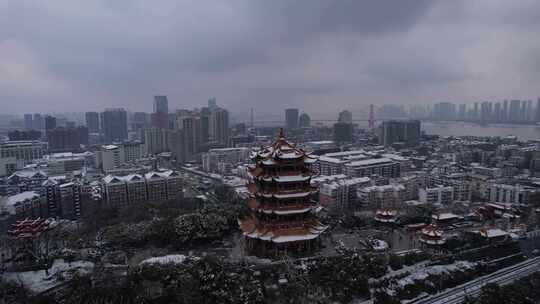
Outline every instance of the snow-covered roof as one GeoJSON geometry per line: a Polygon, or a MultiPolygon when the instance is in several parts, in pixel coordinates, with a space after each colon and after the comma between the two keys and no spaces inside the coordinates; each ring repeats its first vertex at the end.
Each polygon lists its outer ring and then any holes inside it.
{"type": "Polygon", "coordinates": [[[394,154],[386,153],[381,155],[384,157],[392,160],[399,161],[405,161],[409,160],[409,159],[400,155],[394,154]]]}
{"type": "Polygon", "coordinates": [[[8,177],[8,179],[10,179],[14,177],[25,178],[33,178],[37,176],[39,178],[43,177],[47,177],[47,174],[44,172],[40,170],[32,169],[28,169],[26,170],[22,170],[14,172],[13,174],[8,177]]]}
{"type": "Polygon", "coordinates": [[[59,183],[58,181],[54,179],[49,178],[43,182],[42,185],[42,186],[46,187],[47,186],[53,186],[58,184],[59,183]]]}
{"type": "Polygon", "coordinates": [[[342,179],[346,179],[347,177],[347,175],[343,174],[339,174],[335,175],[322,175],[314,177],[311,179],[311,183],[321,183],[339,180],[342,179]]]}
{"type": "Polygon", "coordinates": [[[436,225],[431,225],[433,224],[426,226],[422,229],[422,235],[434,238],[441,238],[443,235],[443,231],[439,229],[436,225]]]}
{"type": "Polygon", "coordinates": [[[123,178],[116,176],[112,175],[108,175],[104,177],[103,180],[106,184],[115,183],[122,183],[124,182],[123,178]]]}
{"type": "Polygon", "coordinates": [[[347,161],[339,159],[339,158],[330,157],[326,156],[322,155],[324,156],[320,156],[319,159],[320,162],[325,162],[337,164],[346,163],[347,161]]]}
{"type": "Polygon", "coordinates": [[[116,145],[103,145],[102,148],[106,150],[113,150],[118,148],[118,146],[116,145]]]}
{"type": "Polygon", "coordinates": [[[485,237],[489,238],[493,238],[507,236],[509,233],[499,228],[492,228],[488,229],[484,229],[480,231],[480,234],[485,237]]]}
{"type": "Polygon", "coordinates": [[[73,186],[74,184],[73,182],[69,182],[67,183],[62,184],[58,187],[63,188],[73,186]]]}
{"type": "Polygon", "coordinates": [[[388,158],[371,158],[373,159],[369,159],[351,162],[345,165],[351,167],[367,166],[379,164],[388,163],[392,162],[392,160],[388,158]]]}
{"type": "Polygon", "coordinates": [[[386,185],[378,185],[370,186],[359,189],[359,191],[366,192],[376,192],[395,191],[401,191],[405,190],[405,186],[401,184],[390,184],[386,185]]]}
{"type": "Polygon", "coordinates": [[[357,178],[353,178],[337,180],[338,181],[332,181],[329,183],[324,183],[320,186],[331,190],[336,189],[343,187],[362,185],[370,182],[372,180],[368,177],[359,177],[357,178]]]}
{"type": "Polygon", "coordinates": [[[151,171],[153,172],[149,172],[145,174],[145,177],[146,179],[161,178],[163,177],[161,173],[159,172],[151,171]]]}
{"type": "Polygon", "coordinates": [[[365,154],[367,152],[364,150],[354,150],[350,151],[345,151],[341,152],[327,153],[322,156],[331,157],[344,157],[348,156],[361,154],[365,154]]]}
{"type": "Polygon", "coordinates": [[[139,182],[144,181],[144,179],[142,175],[138,174],[132,174],[122,177],[126,182],[139,182]]]}
{"type": "Polygon", "coordinates": [[[33,191],[26,191],[12,196],[9,196],[7,199],[7,204],[9,205],[13,205],[19,202],[21,202],[30,199],[39,198],[40,196],[37,192],[33,191]]]}
{"type": "Polygon", "coordinates": [[[455,214],[448,212],[444,213],[434,214],[432,216],[433,219],[438,220],[447,220],[459,218],[459,216],[455,214]]]}
{"type": "Polygon", "coordinates": [[[39,199],[39,194],[33,191],[27,191],[12,196],[4,197],[0,199],[0,209],[2,212],[6,212],[10,214],[15,214],[15,205],[26,200],[39,199]]]}

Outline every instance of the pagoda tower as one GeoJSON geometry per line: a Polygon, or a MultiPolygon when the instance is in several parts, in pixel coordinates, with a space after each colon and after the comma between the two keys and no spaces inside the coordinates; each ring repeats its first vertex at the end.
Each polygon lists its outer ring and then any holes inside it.
{"type": "Polygon", "coordinates": [[[445,244],[446,240],[444,236],[444,232],[438,226],[434,224],[432,224],[425,226],[421,231],[420,237],[420,241],[424,244],[428,246],[440,246],[445,244]]]}
{"type": "Polygon", "coordinates": [[[252,214],[238,221],[246,240],[246,249],[251,253],[261,256],[277,256],[289,253],[305,253],[318,249],[320,242],[319,236],[328,228],[319,222],[316,213],[322,209],[310,197],[319,190],[309,184],[314,172],[309,168],[317,159],[294,146],[286,140],[281,129],[278,139],[271,145],[252,153],[251,157],[254,163],[249,170],[251,180],[247,187],[250,194],[248,204],[252,214]]]}

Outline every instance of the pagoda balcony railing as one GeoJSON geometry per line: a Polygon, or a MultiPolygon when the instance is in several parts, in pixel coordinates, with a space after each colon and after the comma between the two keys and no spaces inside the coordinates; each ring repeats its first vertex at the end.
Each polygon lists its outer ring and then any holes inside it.
{"type": "Polygon", "coordinates": [[[308,208],[314,206],[314,204],[310,203],[303,203],[299,204],[295,204],[281,205],[261,204],[258,208],[258,209],[265,210],[272,210],[283,211],[296,210],[308,208]]]}
{"type": "Polygon", "coordinates": [[[281,171],[282,170],[274,170],[268,171],[266,175],[262,173],[262,176],[283,176],[302,175],[306,176],[309,175],[315,175],[315,172],[311,170],[307,169],[302,169],[298,169],[281,171]]]}
{"type": "Polygon", "coordinates": [[[301,192],[313,191],[313,189],[305,182],[296,182],[296,188],[295,186],[289,187],[274,187],[262,188],[261,191],[263,193],[268,193],[285,194],[301,192]]]}
{"type": "Polygon", "coordinates": [[[307,228],[312,226],[312,225],[311,221],[301,220],[297,220],[299,221],[276,222],[263,222],[262,221],[261,226],[267,229],[282,229],[301,228],[307,228]]]}
{"type": "Polygon", "coordinates": [[[255,193],[258,192],[261,194],[283,194],[281,195],[289,194],[293,194],[305,192],[316,191],[317,187],[308,186],[306,185],[302,187],[298,188],[299,187],[295,187],[291,189],[276,188],[266,189],[259,189],[257,185],[253,184],[249,185],[248,184],[248,189],[251,193],[255,193]]]}

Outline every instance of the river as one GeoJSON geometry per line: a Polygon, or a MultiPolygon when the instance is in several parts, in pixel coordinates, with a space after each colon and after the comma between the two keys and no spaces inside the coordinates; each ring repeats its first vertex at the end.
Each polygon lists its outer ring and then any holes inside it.
{"type": "Polygon", "coordinates": [[[427,134],[445,136],[502,136],[500,137],[511,135],[517,136],[521,140],[540,140],[540,126],[530,125],[521,125],[499,124],[482,125],[473,123],[463,122],[422,122],[421,128],[427,134]]]}

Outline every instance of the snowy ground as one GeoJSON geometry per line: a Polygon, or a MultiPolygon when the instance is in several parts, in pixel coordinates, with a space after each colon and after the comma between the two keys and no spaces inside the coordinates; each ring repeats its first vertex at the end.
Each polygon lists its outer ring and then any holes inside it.
{"type": "Polygon", "coordinates": [[[388,269],[390,269],[389,270],[387,274],[382,277],[378,279],[379,281],[383,279],[390,278],[396,276],[401,275],[408,272],[409,273],[413,273],[421,270],[425,268],[428,263],[430,263],[430,261],[423,261],[409,266],[405,266],[400,269],[396,270],[391,270],[390,266],[388,269]]]}
{"type": "Polygon", "coordinates": [[[171,255],[168,255],[156,257],[153,257],[142,261],[140,264],[171,264],[169,263],[178,264],[183,263],[187,258],[185,255],[175,254],[171,255]]]}
{"type": "Polygon", "coordinates": [[[83,261],[66,262],[62,259],[56,259],[53,264],[52,267],[47,270],[43,270],[22,272],[7,272],[2,275],[4,280],[20,283],[25,287],[37,293],[43,292],[64,283],[62,281],[58,281],[57,278],[61,277],[65,278],[70,276],[72,272],[77,272],[81,274],[92,272],[94,266],[93,262],[83,261]]]}
{"type": "Polygon", "coordinates": [[[467,270],[471,269],[477,266],[477,263],[465,261],[458,261],[451,264],[443,265],[426,266],[426,267],[413,268],[409,275],[396,281],[394,286],[390,286],[391,289],[395,289],[402,288],[408,285],[413,284],[417,281],[421,281],[425,280],[428,276],[433,275],[438,275],[451,273],[460,270],[460,271],[467,270]]]}

